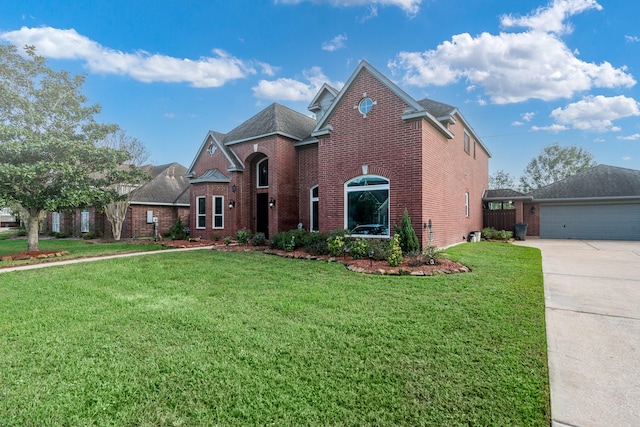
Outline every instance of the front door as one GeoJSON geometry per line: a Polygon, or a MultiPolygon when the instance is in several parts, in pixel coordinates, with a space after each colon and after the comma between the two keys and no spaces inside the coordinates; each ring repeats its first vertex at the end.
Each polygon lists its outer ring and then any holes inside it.
{"type": "Polygon", "coordinates": [[[269,237],[269,212],[268,193],[260,193],[256,195],[256,232],[262,232],[268,240],[269,237]]]}

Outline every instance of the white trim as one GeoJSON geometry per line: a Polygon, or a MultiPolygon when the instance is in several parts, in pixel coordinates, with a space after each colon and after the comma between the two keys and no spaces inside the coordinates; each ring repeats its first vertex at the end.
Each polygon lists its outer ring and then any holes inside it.
{"type": "Polygon", "coordinates": [[[195,214],[195,225],[196,229],[206,229],[206,196],[196,196],[195,201],[196,199],[195,214]],[[199,201],[200,199],[204,199],[205,200],[204,207],[204,213],[200,213],[199,209],[200,205],[199,201]],[[199,226],[199,220],[200,216],[205,218],[204,222],[204,226],[199,226]]]}
{"type": "Polygon", "coordinates": [[[310,201],[310,217],[309,230],[312,231],[320,231],[313,228],[314,218],[314,212],[313,208],[314,202],[317,202],[319,208],[319,192],[318,193],[318,197],[314,197],[313,194],[314,189],[318,189],[318,191],[319,191],[319,187],[320,186],[316,185],[311,187],[309,191],[310,201]]]}
{"type": "Polygon", "coordinates": [[[225,217],[224,219],[225,207],[225,203],[224,196],[220,195],[213,195],[212,198],[212,229],[224,229],[225,217]],[[216,199],[221,199],[221,213],[216,213],[216,199]],[[216,226],[216,218],[221,218],[222,222],[221,226],[216,226]]]}
{"type": "MultiPolygon", "coordinates": [[[[348,222],[348,195],[349,193],[367,190],[371,191],[386,190],[389,202],[391,195],[391,183],[389,179],[383,176],[371,174],[357,176],[345,182],[343,188],[344,199],[343,208],[344,228],[348,230],[349,229],[348,222]],[[349,183],[364,177],[375,177],[386,181],[386,184],[381,184],[353,187],[349,188],[349,183]]],[[[356,234],[351,236],[358,237],[372,237],[383,238],[390,237],[391,233],[390,226],[390,203],[387,201],[387,224],[383,224],[387,227],[388,234],[384,235],[360,235],[356,234]]]]}
{"type": "Polygon", "coordinates": [[[470,215],[470,207],[469,205],[470,201],[469,192],[465,192],[465,217],[467,217],[467,219],[470,215]]]}
{"type": "Polygon", "coordinates": [[[269,188],[269,174],[270,176],[269,169],[270,167],[267,163],[267,185],[260,185],[260,166],[263,162],[267,161],[268,163],[269,158],[267,157],[262,158],[264,159],[259,160],[256,164],[256,188],[269,188]]]}

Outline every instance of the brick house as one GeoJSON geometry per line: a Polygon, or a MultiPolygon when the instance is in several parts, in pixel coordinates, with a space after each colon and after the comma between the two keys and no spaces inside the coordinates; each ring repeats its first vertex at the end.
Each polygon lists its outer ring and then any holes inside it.
{"type": "Polygon", "coordinates": [[[488,161],[490,153],[456,107],[430,100],[415,100],[364,60],[362,60],[342,89],[338,90],[325,84],[311,102],[308,109],[316,115],[314,119],[278,104],[271,105],[226,134],[213,131],[207,133],[187,173],[191,186],[191,234],[205,238],[215,235],[232,237],[241,228],[269,235],[301,226],[307,230],[326,231],[345,228],[362,237],[389,237],[407,209],[422,247],[431,243],[441,247],[461,242],[472,231],[482,229],[482,195],[488,184],[488,161]]]}
{"type": "MultiPolygon", "coordinates": [[[[134,190],[122,228],[121,238],[132,238],[155,237],[155,223],[153,218],[157,218],[158,234],[162,236],[169,234],[169,230],[176,222],[179,217],[186,227],[189,223],[189,183],[185,176],[187,168],[177,162],[158,166],[148,165],[141,167],[149,175],[150,180],[134,190]]],[[[80,237],[89,232],[111,238],[111,225],[106,216],[94,207],[88,207],[67,212],[60,212],[48,213],[45,222],[45,232],[62,232],[72,236],[80,237]]]]}

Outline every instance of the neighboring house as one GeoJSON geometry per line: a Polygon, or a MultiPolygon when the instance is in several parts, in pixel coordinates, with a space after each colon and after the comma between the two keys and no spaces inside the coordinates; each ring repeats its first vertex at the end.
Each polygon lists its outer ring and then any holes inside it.
{"type": "Polygon", "coordinates": [[[12,212],[10,208],[1,208],[0,211],[0,227],[14,227],[18,226],[16,217],[12,215],[12,212]]]}
{"type": "Polygon", "coordinates": [[[265,233],[266,237],[301,226],[307,230],[325,231],[348,229],[365,237],[390,237],[406,208],[422,246],[446,246],[463,241],[471,232],[482,228],[482,195],[488,184],[488,161],[490,153],[456,107],[429,100],[416,101],[368,63],[362,60],[340,91],[324,84],[309,106],[314,119],[278,104],[272,104],[226,134],[208,131],[187,173],[191,186],[191,234],[205,238],[213,236],[233,236],[241,229],[265,233]]]}
{"type": "MultiPolygon", "coordinates": [[[[129,208],[123,224],[121,238],[155,237],[155,225],[157,220],[158,235],[165,236],[169,234],[170,229],[180,217],[185,227],[189,225],[189,182],[185,176],[187,169],[176,162],[158,166],[148,165],[141,168],[152,178],[133,191],[129,208]]],[[[80,236],[89,232],[111,237],[111,225],[105,215],[92,207],[77,209],[72,212],[60,212],[48,213],[46,221],[46,232],[60,232],[74,236],[80,236]]]]}
{"type": "Polygon", "coordinates": [[[533,191],[527,194],[517,193],[521,196],[499,194],[500,190],[489,190],[484,197],[484,202],[513,201],[516,207],[515,223],[528,223],[527,235],[543,238],[554,238],[600,240],[640,240],[640,171],[605,165],[598,165],[575,175],[533,191]]]}

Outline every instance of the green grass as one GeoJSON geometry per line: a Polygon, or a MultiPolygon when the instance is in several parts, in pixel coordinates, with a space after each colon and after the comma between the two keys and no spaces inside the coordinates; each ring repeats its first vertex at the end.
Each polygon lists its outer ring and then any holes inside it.
{"type": "MultiPolygon", "coordinates": [[[[126,242],[102,243],[98,244],[88,241],[73,239],[61,239],[45,238],[41,237],[39,241],[39,249],[43,251],[67,251],[71,254],[54,259],[58,260],[90,257],[120,253],[133,252],[140,252],[165,249],[161,246],[153,243],[138,243],[134,244],[126,242]]],[[[27,251],[27,242],[26,238],[15,238],[15,234],[8,232],[2,232],[0,235],[0,256],[21,253],[27,251]]],[[[23,265],[43,262],[43,260],[15,260],[17,261],[4,262],[0,261],[0,267],[23,265]]]]}
{"type": "Polygon", "coordinates": [[[116,426],[197,425],[318,425],[549,426],[549,414],[543,291],[540,253],[536,249],[497,243],[472,243],[448,249],[449,256],[474,268],[471,273],[426,278],[371,276],[349,272],[341,264],[285,259],[253,252],[220,252],[207,250],[162,254],[0,274],[0,425],[112,425],[116,426]]]}

